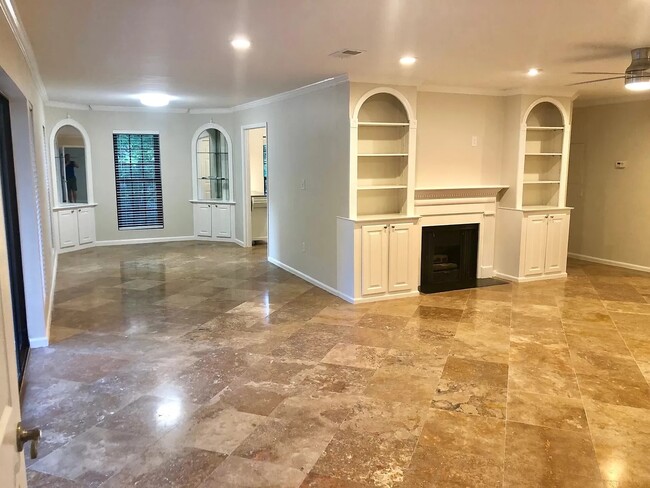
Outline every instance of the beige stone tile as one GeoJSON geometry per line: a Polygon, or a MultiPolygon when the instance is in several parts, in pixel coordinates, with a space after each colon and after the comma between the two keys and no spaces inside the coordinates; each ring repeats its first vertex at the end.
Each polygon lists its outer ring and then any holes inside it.
{"type": "Polygon", "coordinates": [[[397,314],[390,315],[388,314],[380,314],[376,309],[371,312],[366,314],[357,324],[360,327],[392,331],[400,331],[404,329],[408,323],[410,315],[404,316],[397,314]]]}
{"type": "Polygon", "coordinates": [[[368,396],[386,401],[397,402],[403,402],[411,404],[419,404],[427,406],[431,403],[438,381],[439,375],[433,375],[423,374],[423,369],[406,366],[392,365],[380,367],[369,381],[364,393],[368,396]]]}
{"type": "Polygon", "coordinates": [[[271,463],[231,456],[220,465],[199,488],[239,488],[243,487],[252,488],[299,488],[306,475],[299,470],[271,463]]]}
{"type": "Polygon", "coordinates": [[[507,364],[509,359],[510,337],[509,330],[503,327],[490,325],[480,325],[461,323],[458,327],[452,345],[450,353],[451,356],[493,362],[497,362],[507,364]]]}
{"type": "Polygon", "coordinates": [[[512,422],[508,422],[506,428],[506,446],[504,484],[511,487],[554,486],[581,486],[588,487],[603,486],[593,447],[588,433],[580,433],[512,422]]]}
{"type": "Polygon", "coordinates": [[[585,412],[581,400],[557,396],[546,395],[514,390],[509,390],[508,395],[507,412],[508,420],[523,423],[564,430],[569,430],[587,433],[589,429],[585,412]]]}
{"type": "Polygon", "coordinates": [[[458,322],[464,313],[461,309],[451,308],[437,307],[425,305],[420,305],[414,313],[414,316],[420,318],[436,320],[458,322]]]}
{"type": "Polygon", "coordinates": [[[328,352],[322,360],[323,363],[360,368],[373,369],[377,369],[386,357],[391,354],[391,350],[386,349],[345,343],[339,343],[328,352]]]}

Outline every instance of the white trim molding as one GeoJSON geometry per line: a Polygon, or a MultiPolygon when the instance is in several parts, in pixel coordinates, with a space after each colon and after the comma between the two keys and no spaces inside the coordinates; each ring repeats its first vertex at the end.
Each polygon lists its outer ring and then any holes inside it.
{"type": "Polygon", "coordinates": [[[29,68],[32,78],[41,98],[45,103],[48,99],[47,92],[39,71],[36,59],[31,43],[20,18],[17,10],[13,4],[12,0],[0,0],[0,7],[11,29],[15,39],[29,68]]]}
{"type": "Polygon", "coordinates": [[[618,261],[608,259],[585,255],[577,253],[573,253],[569,252],[567,257],[583,261],[623,268],[637,271],[646,272],[650,273],[650,266],[638,265],[636,264],[618,261]]]}
{"type": "Polygon", "coordinates": [[[355,302],[351,298],[346,296],[331,286],[327,285],[316,279],[268,255],[267,261],[271,263],[315,286],[320,288],[328,292],[333,295],[353,303],[355,302]]]}
{"type": "Polygon", "coordinates": [[[502,279],[508,281],[516,283],[523,283],[539,281],[544,281],[548,280],[557,279],[567,278],[567,273],[549,274],[541,275],[537,276],[521,277],[517,277],[502,273],[498,272],[494,272],[494,277],[502,279]]]}
{"type": "Polygon", "coordinates": [[[425,188],[419,188],[415,190],[415,194],[416,206],[434,204],[430,202],[420,202],[424,200],[457,199],[469,199],[484,198],[495,199],[501,191],[510,187],[503,185],[495,185],[493,186],[477,186],[455,187],[425,188]]]}
{"type": "Polygon", "coordinates": [[[191,236],[163,237],[127,239],[96,241],[94,245],[98,247],[122,245],[142,244],[171,242],[194,241],[200,241],[193,235],[191,236]]]}

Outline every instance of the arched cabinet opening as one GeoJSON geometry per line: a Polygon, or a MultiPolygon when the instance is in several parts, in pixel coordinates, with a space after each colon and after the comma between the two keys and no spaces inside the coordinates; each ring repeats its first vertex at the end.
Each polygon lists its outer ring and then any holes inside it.
{"type": "Polygon", "coordinates": [[[529,111],[525,121],[525,142],[523,172],[522,207],[557,207],[563,204],[562,200],[564,165],[566,164],[565,127],[564,117],[558,106],[548,101],[542,101],[534,105],[529,111]]]}
{"type": "Polygon", "coordinates": [[[357,216],[386,215],[405,215],[409,213],[409,167],[411,163],[410,136],[411,125],[408,112],[401,100],[391,93],[380,92],[370,96],[364,100],[358,109],[357,136],[357,206],[357,216]]]}
{"type": "Polygon", "coordinates": [[[232,192],[233,186],[232,177],[233,173],[232,164],[232,143],[230,137],[223,127],[213,123],[209,123],[202,126],[196,131],[192,141],[193,204],[194,226],[194,233],[196,237],[204,239],[231,241],[234,234],[234,204],[232,192]]]}
{"type": "Polygon", "coordinates": [[[60,252],[75,251],[95,244],[95,224],[94,203],[90,141],[85,129],[77,122],[68,118],[57,123],[52,129],[50,137],[51,167],[53,182],[53,206],[54,242],[60,252]]]}

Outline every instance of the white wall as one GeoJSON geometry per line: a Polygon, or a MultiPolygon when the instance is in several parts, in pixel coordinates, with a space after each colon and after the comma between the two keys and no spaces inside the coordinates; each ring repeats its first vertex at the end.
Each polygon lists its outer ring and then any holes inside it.
{"type": "MultiPolygon", "coordinates": [[[[96,207],[97,241],[193,236],[193,222],[191,202],[193,184],[191,174],[192,154],[191,139],[198,128],[211,120],[224,127],[233,139],[234,133],[230,114],[210,115],[196,115],[155,111],[104,111],[74,110],[46,107],[47,125],[49,129],[68,115],[86,129],[90,139],[94,192],[96,207]],[[163,191],[164,229],[130,230],[118,230],[116,202],[112,133],[122,131],[151,131],[160,133],[161,168],[163,191]]],[[[241,170],[236,168],[233,183],[235,190],[241,186],[241,170]]]]}
{"type": "Polygon", "coordinates": [[[505,114],[505,97],[419,92],[417,100],[418,128],[416,178],[416,188],[439,187],[450,187],[464,185],[487,185],[500,183],[501,163],[505,114]],[[472,147],[472,139],[477,136],[477,145],[472,147]]]}
{"type": "Polygon", "coordinates": [[[247,131],[248,143],[248,150],[250,169],[250,187],[251,195],[264,195],[263,158],[263,147],[265,143],[266,129],[264,128],[258,128],[256,129],[251,129],[247,131]]]}
{"type": "MultiPolygon", "coordinates": [[[[349,83],[340,84],[307,92],[296,96],[235,113],[237,126],[268,122],[269,218],[269,256],[335,289],[337,282],[337,239],[336,216],[347,215],[349,188],[349,83]],[[301,191],[301,182],[304,178],[307,188],[301,191]],[[301,252],[304,241],[306,252],[301,252]]],[[[235,162],[240,160],[241,134],[238,130],[235,162]]],[[[242,226],[241,206],[237,213],[237,225],[242,226]]]]}
{"type": "Polygon", "coordinates": [[[571,219],[569,251],[578,254],[646,267],[650,267],[650,176],[650,100],[588,107],[576,107],[573,112],[572,149],[569,171],[568,205],[575,207],[571,219]],[[627,160],[627,169],[615,169],[616,160],[627,160]]]}
{"type": "Polygon", "coordinates": [[[44,122],[43,102],[35,80],[4,16],[0,16],[0,90],[11,102],[12,132],[21,233],[21,244],[29,336],[33,346],[45,345],[54,277],[55,255],[52,247],[47,172],[45,161],[43,130],[44,122]],[[30,107],[33,112],[30,119],[30,107]]]}

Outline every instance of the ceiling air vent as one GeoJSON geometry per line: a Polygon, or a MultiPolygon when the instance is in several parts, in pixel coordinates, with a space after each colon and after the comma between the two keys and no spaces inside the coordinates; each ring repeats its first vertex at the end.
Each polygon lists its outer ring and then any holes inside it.
{"type": "Polygon", "coordinates": [[[329,56],[338,58],[343,59],[345,59],[359,55],[365,52],[366,51],[361,50],[347,49],[344,49],[337,51],[330,54],[329,56]]]}

